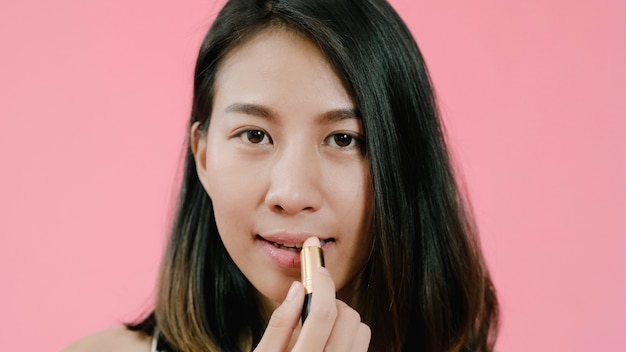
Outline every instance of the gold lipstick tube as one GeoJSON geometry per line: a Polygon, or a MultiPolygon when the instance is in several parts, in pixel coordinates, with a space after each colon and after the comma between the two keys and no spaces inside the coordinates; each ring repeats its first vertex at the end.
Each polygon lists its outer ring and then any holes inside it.
{"type": "Polygon", "coordinates": [[[313,274],[319,267],[325,267],[324,262],[323,251],[319,246],[307,246],[303,247],[300,254],[301,258],[301,275],[302,281],[305,291],[305,296],[301,318],[303,325],[309,313],[312,297],[313,289],[313,284],[312,280],[313,274]]]}

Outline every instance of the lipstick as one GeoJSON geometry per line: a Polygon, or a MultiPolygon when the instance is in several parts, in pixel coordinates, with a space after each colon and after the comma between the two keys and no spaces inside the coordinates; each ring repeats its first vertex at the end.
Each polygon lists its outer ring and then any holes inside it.
{"type": "Polygon", "coordinates": [[[309,237],[304,243],[300,253],[301,273],[302,283],[305,290],[305,297],[301,317],[303,325],[309,313],[312,298],[313,288],[312,278],[314,272],[320,267],[324,267],[324,261],[323,252],[320,246],[320,240],[316,237],[309,237]]]}

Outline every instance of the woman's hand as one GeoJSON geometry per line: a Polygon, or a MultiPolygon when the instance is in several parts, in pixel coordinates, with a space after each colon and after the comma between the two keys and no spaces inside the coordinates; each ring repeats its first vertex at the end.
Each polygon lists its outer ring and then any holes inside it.
{"type": "MultiPolygon", "coordinates": [[[[361,322],[359,314],[345,303],[335,298],[335,288],[331,277],[326,268],[321,268],[313,275],[314,289],[309,314],[302,328],[292,351],[368,351],[371,334],[370,328],[361,322]]],[[[293,282],[286,299],[272,314],[265,332],[255,352],[276,351],[283,351],[287,349],[293,333],[299,322],[304,299],[304,290],[302,284],[298,282],[293,282]]]]}

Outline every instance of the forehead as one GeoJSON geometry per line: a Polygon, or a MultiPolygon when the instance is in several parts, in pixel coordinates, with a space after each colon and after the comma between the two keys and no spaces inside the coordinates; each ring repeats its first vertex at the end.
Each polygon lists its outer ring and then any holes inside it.
{"type": "Polygon", "coordinates": [[[302,68],[312,65],[312,67],[319,69],[332,69],[326,58],[321,51],[310,39],[296,31],[283,27],[272,26],[251,35],[235,45],[227,53],[221,61],[218,67],[216,75],[218,79],[233,66],[238,65],[237,70],[242,70],[244,67],[263,68],[267,69],[268,64],[280,62],[285,63],[289,63],[292,65],[282,67],[286,69],[292,68],[302,68]]]}
{"type": "Polygon", "coordinates": [[[292,30],[281,28],[268,28],[254,35],[228,52],[220,64],[216,73],[215,86],[215,99],[227,96],[236,96],[252,102],[261,99],[275,100],[282,98],[300,98],[304,95],[318,98],[323,97],[334,108],[345,108],[347,103],[352,106],[352,100],[346,90],[342,81],[320,49],[314,43],[304,36],[292,30]]]}

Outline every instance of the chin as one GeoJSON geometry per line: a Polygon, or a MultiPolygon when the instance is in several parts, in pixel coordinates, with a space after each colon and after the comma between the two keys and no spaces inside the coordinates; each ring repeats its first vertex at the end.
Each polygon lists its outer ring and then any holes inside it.
{"type": "Polygon", "coordinates": [[[260,306],[262,312],[265,312],[268,318],[277,307],[282,303],[286,296],[289,286],[284,291],[272,290],[271,292],[267,292],[263,293],[257,289],[256,290],[257,295],[260,306]]]}

